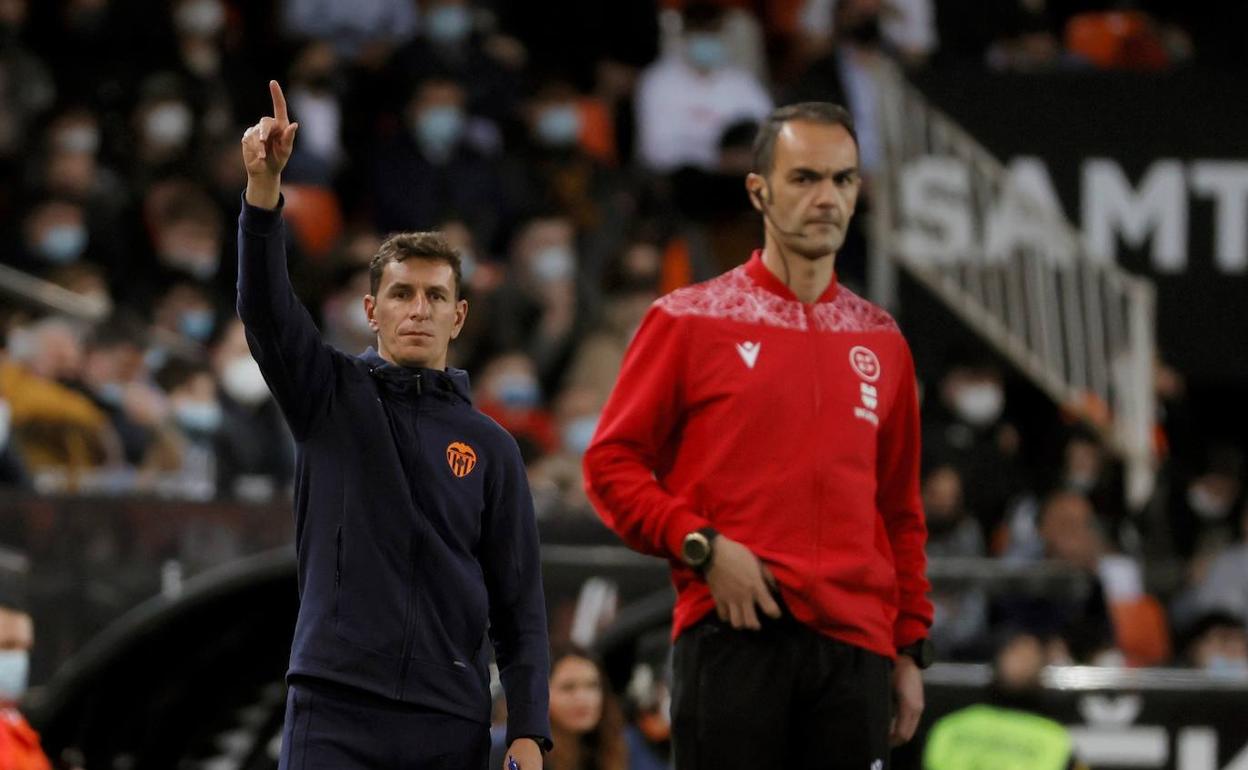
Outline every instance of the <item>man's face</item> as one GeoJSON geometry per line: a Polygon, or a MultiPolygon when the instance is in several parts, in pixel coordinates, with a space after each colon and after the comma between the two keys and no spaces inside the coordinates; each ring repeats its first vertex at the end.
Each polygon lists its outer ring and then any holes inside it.
{"type": "Polygon", "coordinates": [[[467,301],[456,299],[453,268],[445,262],[419,258],[409,258],[401,262],[391,261],[385,265],[377,294],[364,297],[365,312],[378,336],[378,352],[387,360],[403,366],[445,369],[449,342],[458,336],[467,316],[467,301]]]}
{"type": "Polygon", "coordinates": [[[767,178],[754,172],[747,176],[746,184],[756,209],[769,215],[768,229],[784,250],[812,260],[836,253],[843,245],[861,186],[856,143],[845,127],[802,121],[790,121],[781,128],[775,143],[773,167],[767,178]]]}

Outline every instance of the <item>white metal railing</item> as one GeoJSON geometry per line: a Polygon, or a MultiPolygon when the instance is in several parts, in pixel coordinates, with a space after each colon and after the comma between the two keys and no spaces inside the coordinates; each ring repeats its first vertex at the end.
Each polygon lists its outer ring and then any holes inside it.
{"type": "Polygon", "coordinates": [[[933,107],[892,62],[878,67],[878,121],[885,162],[874,182],[870,291],[878,303],[893,305],[898,266],[947,305],[950,310],[1059,404],[1099,431],[1107,446],[1124,460],[1127,472],[1126,495],[1131,506],[1142,506],[1152,493],[1155,479],[1154,424],[1155,289],[1151,283],[1086,250],[1078,229],[1019,178],[946,114],[933,107]]]}

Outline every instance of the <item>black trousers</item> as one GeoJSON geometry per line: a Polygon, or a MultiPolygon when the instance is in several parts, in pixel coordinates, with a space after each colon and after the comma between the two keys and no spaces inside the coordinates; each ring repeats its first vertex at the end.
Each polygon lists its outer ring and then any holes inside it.
{"type": "Polygon", "coordinates": [[[675,642],[672,717],[675,770],[884,770],[889,764],[889,732],[892,710],[890,659],[822,635],[786,616],[778,620],[765,619],[762,631],[736,630],[714,615],[685,630],[675,642]]]}
{"type": "Polygon", "coordinates": [[[487,770],[490,746],[488,725],[454,716],[416,708],[364,692],[319,681],[303,680],[290,684],[278,770],[487,770]]]}

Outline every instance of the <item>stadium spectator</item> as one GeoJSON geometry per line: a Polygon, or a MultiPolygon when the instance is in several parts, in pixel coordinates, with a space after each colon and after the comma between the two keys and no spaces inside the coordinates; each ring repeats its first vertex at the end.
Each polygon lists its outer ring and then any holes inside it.
{"type": "Polygon", "coordinates": [[[932,462],[953,464],[963,475],[967,507],[979,518],[983,532],[991,540],[1005,514],[1007,503],[1024,488],[1019,464],[1020,434],[1006,415],[1004,379],[1000,367],[986,358],[967,352],[958,352],[937,385],[938,398],[930,398],[925,402],[923,431],[925,456],[932,462]]]}
{"type": "Polygon", "coordinates": [[[510,279],[499,293],[502,326],[495,331],[506,346],[525,351],[537,366],[538,376],[544,392],[556,392],[562,374],[573,353],[584,322],[580,305],[578,278],[580,267],[576,229],[569,218],[556,214],[544,214],[524,222],[512,242],[510,279]]]}
{"type": "Polygon", "coordinates": [[[0,548],[0,767],[13,770],[51,770],[51,765],[41,746],[39,735],[26,720],[19,707],[28,685],[31,650],[34,644],[34,630],[31,615],[26,611],[25,583],[29,566],[26,557],[8,548],[0,548]]]}
{"type": "MultiPolygon", "coordinates": [[[[542,759],[545,770],[640,770],[648,766],[632,762],[624,734],[624,720],[619,706],[609,687],[607,678],[599,665],[588,653],[571,646],[564,647],[556,646],[551,655],[550,684],[550,720],[555,748],[542,759]]],[[[506,767],[505,747],[500,733],[494,732],[490,769],[506,767]]]]}
{"type": "Polygon", "coordinates": [[[1188,631],[1185,647],[1185,662],[1192,667],[1203,670],[1214,676],[1248,681],[1248,630],[1243,617],[1220,611],[1213,611],[1200,616],[1188,631]]]}
{"type": "Polygon", "coordinates": [[[496,139],[494,125],[473,117],[467,108],[467,94],[463,83],[445,75],[432,75],[418,82],[402,110],[403,129],[383,137],[371,159],[371,187],[375,201],[375,224],[380,232],[429,229],[450,218],[463,216],[479,242],[490,244],[507,215],[508,205],[503,198],[500,173],[496,159],[488,156],[496,139]]]}
{"type": "Polygon", "coordinates": [[[1019,770],[1082,770],[1087,767],[1077,758],[1070,734],[1060,723],[1043,715],[1041,698],[1041,673],[1046,661],[1045,641],[1031,633],[1010,630],[1001,635],[1003,639],[994,658],[993,677],[988,703],[969,706],[944,716],[932,726],[923,755],[923,770],[969,770],[973,768],[1015,768],[1019,770]]]}
{"type": "MultiPolygon", "coordinates": [[[[928,534],[926,551],[929,558],[978,558],[986,556],[986,546],[977,519],[965,508],[962,477],[954,466],[946,464],[932,467],[924,474],[921,490],[928,534]]],[[[931,598],[934,608],[934,616],[930,637],[938,655],[942,659],[972,654],[987,632],[987,592],[981,587],[965,587],[954,590],[934,589],[931,598]]]]}
{"type": "Polygon", "coordinates": [[[216,486],[219,496],[254,501],[268,500],[285,491],[293,480],[294,442],[259,368],[250,353],[241,321],[232,318],[212,350],[212,367],[218,385],[222,418],[219,431],[215,434],[216,486]]]}
{"type": "Polygon", "coordinates": [[[680,50],[658,60],[643,72],[637,87],[636,108],[639,159],[647,169],[667,173],[687,164],[712,170],[717,164],[719,137],[727,126],[745,117],[760,122],[772,108],[772,101],[763,85],[750,73],[730,65],[721,27],[722,10],[711,4],[699,3],[686,6],[680,50]]]}

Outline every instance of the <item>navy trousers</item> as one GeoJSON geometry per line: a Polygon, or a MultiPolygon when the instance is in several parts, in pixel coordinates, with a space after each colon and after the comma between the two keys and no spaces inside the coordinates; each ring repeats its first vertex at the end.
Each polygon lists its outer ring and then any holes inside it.
{"type": "Polygon", "coordinates": [[[317,681],[301,680],[291,684],[288,692],[279,767],[283,770],[487,770],[490,747],[489,726],[475,721],[422,709],[353,689],[317,681]]]}

